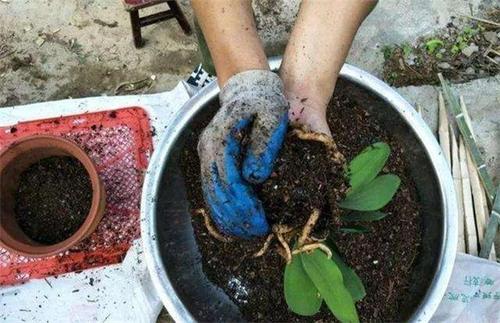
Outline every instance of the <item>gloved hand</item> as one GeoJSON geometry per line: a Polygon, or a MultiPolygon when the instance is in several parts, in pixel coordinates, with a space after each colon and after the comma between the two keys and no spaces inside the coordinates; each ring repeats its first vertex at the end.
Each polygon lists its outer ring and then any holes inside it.
{"type": "Polygon", "coordinates": [[[249,183],[260,183],[266,180],[272,172],[273,164],[285,137],[288,121],[287,113],[288,104],[283,94],[283,85],[278,75],[270,71],[260,70],[252,70],[239,73],[229,79],[219,95],[221,108],[201,135],[198,145],[198,152],[201,163],[202,186],[205,200],[210,209],[211,216],[219,230],[227,234],[243,238],[250,238],[267,234],[270,229],[262,206],[249,183]],[[243,131],[250,137],[244,152],[242,148],[243,131]]]}

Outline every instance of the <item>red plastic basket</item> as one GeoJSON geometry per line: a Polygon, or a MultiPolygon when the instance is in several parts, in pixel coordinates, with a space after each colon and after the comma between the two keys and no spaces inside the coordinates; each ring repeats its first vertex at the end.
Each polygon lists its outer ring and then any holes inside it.
{"type": "Polygon", "coordinates": [[[95,232],[76,246],[59,255],[42,258],[33,258],[17,255],[0,248],[0,285],[16,284],[34,278],[41,278],[121,262],[133,240],[139,238],[140,234],[139,216],[142,181],[152,149],[152,141],[148,114],[140,107],[128,107],[123,109],[26,122],[9,127],[0,127],[0,149],[5,148],[16,139],[35,134],[48,134],[61,136],[74,141],[84,149],[93,160],[105,187],[107,199],[105,213],[95,232]]]}

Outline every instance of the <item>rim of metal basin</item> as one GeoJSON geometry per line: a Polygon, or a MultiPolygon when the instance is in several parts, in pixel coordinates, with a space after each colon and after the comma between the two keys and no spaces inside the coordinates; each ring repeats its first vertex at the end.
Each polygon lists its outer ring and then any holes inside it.
{"type": "MultiPolygon", "coordinates": [[[[440,251],[441,256],[436,272],[423,300],[410,319],[409,322],[426,322],[432,317],[443,297],[450,279],[455,259],[457,242],[457,219],[453,215],[457,214],[457,206],[452,178],[440,147],[434,136],[422,118],[408,102],[393,89],[381,80],[366,72],[349,64],[345,64],[340,71],[340,76],[373,92],[393,107],[411,128],[425,149],[432,164],[438,181],[445,217],[442,234],[444,241],[440,251]]],[[[202,106],[219,94],[218,83],[214,81],[195,95],[183,106],[160,142],[152,157],[144,180],[141,207],[141,233],[147,266],[157,293],[170,314],[175,321],[194,322],[194,318],[179,298],[166,274],[161,257],[155,230],[156,224],[155,214],[157,193],[159,189],[163,169],[173,145],[183,129],[202,106]]],[[[271,69],[277,70],[281,63],[281,57],[276,57],[269,60],[271,69]]]]}

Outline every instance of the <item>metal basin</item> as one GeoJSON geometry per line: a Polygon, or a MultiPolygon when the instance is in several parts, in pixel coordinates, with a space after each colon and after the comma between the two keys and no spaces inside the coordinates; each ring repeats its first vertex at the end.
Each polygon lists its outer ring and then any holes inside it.
{"type": "MultiPolygon", "coordinates": [[[[208,280],[202,270],[201,258],[194,237],[183,175],[178,164],[186,136],[190,131],[190,121],[215,114],[206,104],[217,98],[219,90],[214,82],[197,94],[183,107],[153,154],[145,180],[141,211],[141,230],[146,260],[155,288],[166,308],[175,320],[184,322],[199,321],[242,321],[241,316],[237,308],[223,292],[208,280]]],[[[362,100],[370,113],[395,136],[405,143],[406,153],[421,204],[421,213],[423,225],[423,244],[412,275],[410,286],[410,297],[400,308],[401,319],[414,322],[429,321],[444,295],[453,268],[457,241],[457,207],[450,172],[437,142],[427,125],[408,102],[382,81],[359,69],[346,64],[341,70],[339,82],[351,93],[356,93],[362,100]]],[[[271,68],[278,69],[281,59],[270,59],[271,68]]]]}

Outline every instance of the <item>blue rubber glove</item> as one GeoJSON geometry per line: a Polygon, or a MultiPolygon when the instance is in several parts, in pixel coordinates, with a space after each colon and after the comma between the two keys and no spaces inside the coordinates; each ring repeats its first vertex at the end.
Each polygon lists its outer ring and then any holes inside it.
{"type": "Polygon", "coordinates": [[[283,94],[283,85],[278,75],[270,71],[252,70],[239,73],[229,79],[219,95],[221,108],[201,135],[198,145],[201,167],[202,185],[205,201],[209,207],[211,216],[220,231],[224,233],[242,238],[250,238],[267,234],[270,229],[261,203],[256,196],[250,184],[263,182],[270,176],[275,159],[284,140],[288,122],[288,104],[283,94]],[[250,137],[243,152],[242,145],[243,131],[250,137]]]}

